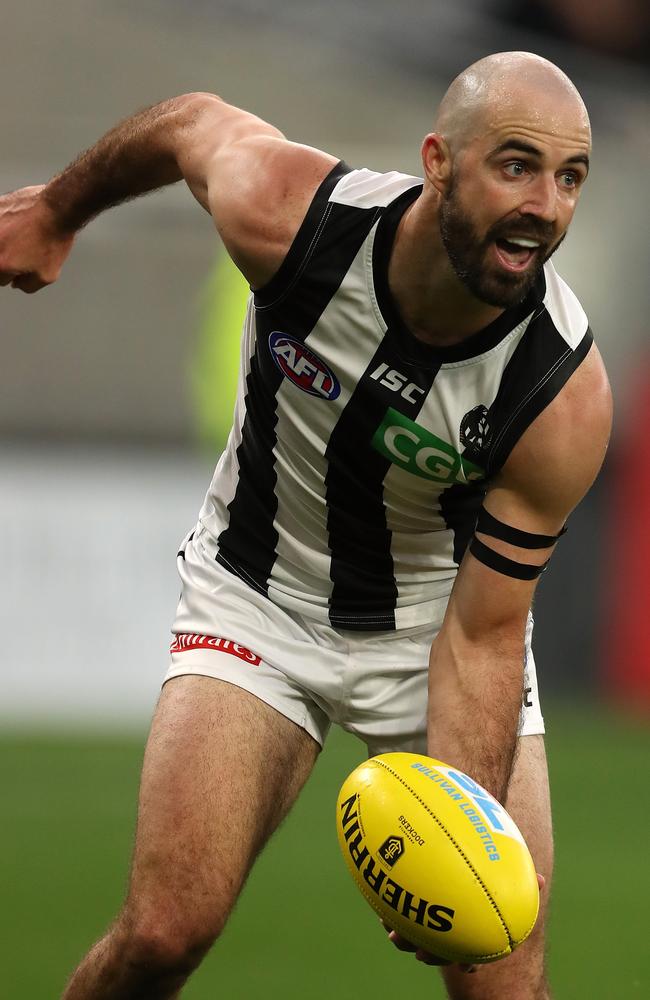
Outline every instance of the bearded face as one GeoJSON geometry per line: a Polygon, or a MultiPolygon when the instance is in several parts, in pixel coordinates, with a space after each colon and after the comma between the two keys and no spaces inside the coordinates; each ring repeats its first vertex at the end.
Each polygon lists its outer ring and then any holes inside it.
{"type": "Polygon", "coordinates": [[[455,273],[476,298],[492,306],[503,308],[510,308],[520,303],[532,289],[545,263],[561,244],[564,234],[553,243],[556,232],[555,226],[532,215],[518,215],[514,218],[497,220],[483,231],[474,215],[466,208],[460,196],[458,178],[454,177],[440,204],[439,219],[441,238],[455,273]]]}

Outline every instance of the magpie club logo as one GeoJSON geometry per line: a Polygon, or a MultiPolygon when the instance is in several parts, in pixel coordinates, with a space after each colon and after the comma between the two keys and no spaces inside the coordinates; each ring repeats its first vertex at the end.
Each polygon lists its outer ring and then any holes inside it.
{"type": "Polygon", "coordinates": [[[460,427],[460,441],[467,451],[468,455],[479,455],[490,443],[492,432],[487,406],[478,405],[464,415],[460,427]]]}

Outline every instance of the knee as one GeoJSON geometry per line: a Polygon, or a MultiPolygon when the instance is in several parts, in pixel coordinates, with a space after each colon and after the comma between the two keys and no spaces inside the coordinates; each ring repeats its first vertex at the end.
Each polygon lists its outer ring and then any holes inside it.
{"type": "Polygon", "coordinates": [[[520,954],[516,951],[513,955],[490,964],[477,966],[473,975],[460,971],[459,966],[449,966],[442,971],[448,994],[449,1000],[549,1000],[550,996],[543,960],[535,960],[536,956],[532,956],[529,962],[522,962],[520,954]]]}
{"type": "Polygon", "coordinates": [[[114,939],[125,963],[146,979],[175,980],[183,982],[199,964],[218,936],[225,922],[218,918],[202,919],[198,913],[188,914],[173,908],[147,913],[124,913],[118,923],[114,939]]]}

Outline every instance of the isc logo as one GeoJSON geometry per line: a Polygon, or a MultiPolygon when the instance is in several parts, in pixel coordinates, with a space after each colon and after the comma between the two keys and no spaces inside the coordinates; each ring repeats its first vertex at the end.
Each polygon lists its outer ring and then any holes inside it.
{"type": "Polygon", "coordinates": [[[274,362],[285,377],[305,393],[331,401],[336,399],[340,393],[340,385],[336,377],[326,364],[302,342],[279,331],[273,331],[269,337],[269,346],[274,362]]]}
{"type": "Polygon", "coordinates": [[[485,477],[484,470],[459,454],[452,446],[393,408],[389,407],[380,426],[375,433],[372,440],[373,447],[392,462],[412,474],[441,483],[465,483],[485,477]]]}
{"type": "Polygon", "coordinates": [[[389,369],[387,364],[382,363],[369,377],[378,382],[383,386],[394,392],[399,392],[401,397],[408,402],[413,403],[417,402],[417,398],[413,394],[415,393],[424,394],[425,390],[417,386],[415,383],[409,382],[407,376],[394,369],[389,369]]]}

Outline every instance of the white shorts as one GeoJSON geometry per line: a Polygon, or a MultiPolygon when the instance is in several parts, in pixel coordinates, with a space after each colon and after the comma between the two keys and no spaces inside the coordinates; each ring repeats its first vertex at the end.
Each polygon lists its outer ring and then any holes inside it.
{"type": "MultiPolygon", "coordinates": [[[[423,753],[426,749],[427,688],[429,651],[442,623],[448,598],[442,598],[431,623],[395,631],[374,632],[342,631],[280,608],[216,563],[202,544],[202,525],[183,545],[177,562],[183,589],[172,630],[171,665],[164,680],[184,675],[208,675],[245,689],[300,726],[322,745],[332,721],[367,743],[369,755],[397,750],[423,753]]],[[[526,634],[525,692],[521,713],[520,735],[544,733],[531,643],[533,622],[530,618],[526,634]]]]}

